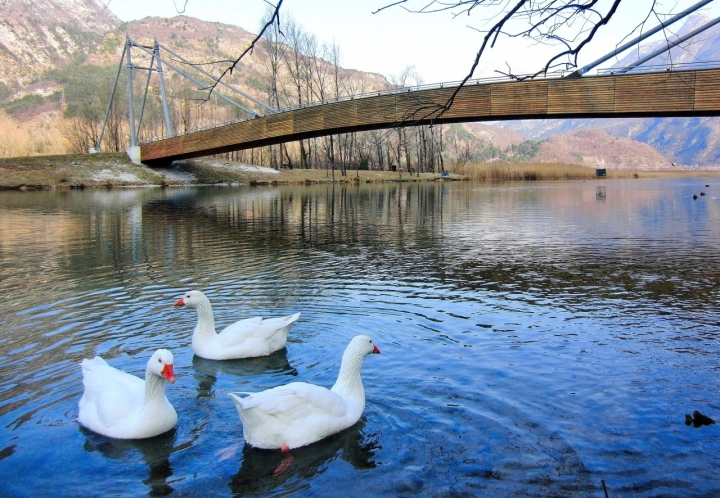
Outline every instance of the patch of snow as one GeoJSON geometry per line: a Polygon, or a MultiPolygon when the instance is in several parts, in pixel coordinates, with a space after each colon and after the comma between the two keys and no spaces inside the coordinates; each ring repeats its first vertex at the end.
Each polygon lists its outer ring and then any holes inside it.
{"type": "Polygon", "coordinates": [[[181,172],[177,166],[173,167],[167,168],[154,168],[153,170],[157,173],[163,176],[166,180],[186,183],[190,183],[196,180],[195,176],[189,173],[182,171],[181,172]]]}
{"type": "Polygon", "coordinates": [[[140,178],[135,175],[131,173],[124,172],[120,172],[115,170],[108,169],[104,169],[97,172],[92,176],[92,180],[98,182],[111,180],[115,181],[119,181],[131,183],[137,183],[141,182],[140,178]]]}
{"type": "Polygon", "coordinates": [[[221,168],[227,170],[239,170],[249,172],[272,174],[279,174],[279,171],[271,168],[241,163],[234,163],[222,161],[211,161],[206,164],[214,167],[221,168]]]}
{"type": "Polygon", "coordinates": [[[256,172],[260,173],[279,174],[279,171],[271,168],[259,166],[242,164],[239,164],[238,167],[243,170],[246,171],[256,172]]]}

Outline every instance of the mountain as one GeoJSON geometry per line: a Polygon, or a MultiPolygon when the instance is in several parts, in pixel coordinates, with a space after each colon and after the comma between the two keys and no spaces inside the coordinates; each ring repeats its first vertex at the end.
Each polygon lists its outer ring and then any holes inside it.
{"type": "Polygon", "coordinates": [[[107,32],[121,26],[121,21],[98,0],[0,0],[0,83],[13,90],[28,84],[43,72],[67,64],[75,58],[85,59],[86,54],[95,49],[107,32]]]}
{"type": "MultiPolygon", "coordinates": [[[[0,105],[24,123],[53,108],[57,111],[62,107],[61,98],[56,98],[56,105],[39,105],[41,99],[46,104],[50,95],[59,94],[67,85],[74,67],[101,68],[115,73],[124,47],[126,32],[134,42],[150,47],[156,38],[161,44],[210,73],[218,74],[241,54],[256,36],[241,27],[213,22],[207,22],[185,16],[166,18],[150,17],[124,24],[98,0],[0,0],[3,15],[0,24],[0,105]]],[[[266,99],[260,81],[263,68],[263,47],[258,46],[222,81],[240,87],[248,94],[262,101],[266,99]]],[[[381,75],[340,68],[340,77],[362,92],[388,87],[388,81],[381,75]]],[[[133,49],[133,63],[140,66],[149,64],[149,58],[138,49],[133,49]]],[[[187,72],[195,71],[187,65],[179,63],[173,55],[163,52],[163,57],[187,72]]],[[[87,69],[88,80],[96,70],[87,69]]],[[[165,70],[172,77],[175,73],[171,70],[165,70]]],[[[94,82],[86,81],[92,88],[94,82]]]]}
{"type": "Polygon", "coordinates": [[[517,145],[521,143],[525,140],[522,134],[512,130],[508,130],[483,123],[464,123],[460,126],[471,134],[481,140],[489,143],[501,149],[505,149],[513,145],[517,145]]]}
{"type": "Polygon", "coordinates": [[[593,129],[582,129],[559,135],[553,135],[541,143],[540,149],[535,159],[539,162],[556,162],[568,164],[581,164],[598,168],[640,170],[648,170],[673,169],[672,163],[655,149],[649,145],[625,138],[612,136],[601,130],[593,129]]]}

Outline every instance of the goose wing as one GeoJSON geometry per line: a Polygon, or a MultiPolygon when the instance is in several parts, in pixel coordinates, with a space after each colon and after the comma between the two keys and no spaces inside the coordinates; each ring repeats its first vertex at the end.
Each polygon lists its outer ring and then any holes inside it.
{"type": "Polygon", "coordinates": [[[236,344],[239,340],[253,338],[251,339],[263,340],[268,339],[280,330],[295,322],[299,317],[301,313],[277,318],[269,318],[255,317],[241,320],[230,325],[221,331],[219,335],[223,342],[227,341],[227,345],[236,344]]]}
{"type": "Polygon", "coordinates": [[[331,417],[340,418],[346,415],[346,404],[344,398],[338,394],[324,387],[302,382],[296,382],[257,393],[253,393],[242,399],[242,409],[257,409],[265,414],[286,421],[292,421],[318,415],[326,415],[331,417]]]}
{"type": "Polygon", "coordinates": [[[99,422],[108,427],[113,425],[118,421],[125,418],[143,405],[145,393],[145,384],[144,380],[110,366],[100,356],[90,360],[86,359],[81,363],[83,372],[83,381],[85,388],[81,410],[85,410],[86,414],[94,412],[99,422]]]}

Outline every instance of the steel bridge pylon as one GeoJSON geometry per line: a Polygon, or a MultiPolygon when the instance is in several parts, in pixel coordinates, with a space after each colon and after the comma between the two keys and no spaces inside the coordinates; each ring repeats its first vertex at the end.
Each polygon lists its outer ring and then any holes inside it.
{"type": "Polygon", "coordinates": [[[146,107],[149,88],[153,73],[158,75],[160,94],[167,139],[175,136],[169,110],[169,106],[164,76],[163,65],[172,69],[183,77],[198,85],[200,90],[207,90],[209,95],[213,95],[227,102],[252,117],[260,117],[257,112],[224,95],[217,92],[217,87],[221,86],[253,102],[270,114],[278,112],[276,109],[230,85],[219,79],[195,64],[164,46],[155,39],[152,46],[143,45],[132,40],[127,32],[125,42],[118,67],[113,87],[109,98],[100,132],[95,146],[89,149],[90,153],[100,152],[105,131],[113,102],[115,98],[123,66],[126,68],[126,76],[129,134],[130,146],[127,150],[128,155],[134,163],[140,164],[140,148],[138,144],[138,135],[141,128],[146,107]],[[133,87],[133,74],[135,70],[148,71],[138,119],[135,115],[135,97],[133,87]],[[139,66],[133,63],[132,52],[134,48],[150,56],[150,63],[148,67],[139,66]],[[178,67],[177,61],[194,67],[195,70],[211,80],[212,84],[207,84],[178,67]],[[161,56],[161,49],[176,58],[172,62],[161,56]]]}

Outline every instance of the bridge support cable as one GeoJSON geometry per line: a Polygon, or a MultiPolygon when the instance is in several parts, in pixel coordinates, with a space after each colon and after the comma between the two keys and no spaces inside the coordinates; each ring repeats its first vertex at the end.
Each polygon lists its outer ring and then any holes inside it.
{"type": "MultiPolygon", "coordinates": [[[[193,65],[189,61],[163,46],[155,39],[152,47],[147,47],[134,42],[126,32],[126,38],[115,79],[105,112],[98,140],[88,152],[100,152],[110,113],[117,90],[123,64],[126,68],[129,132],[131,149],[137,148],[139,132],[141,128],[151,79],[153,71],[158,74],[161,100],[164,120],[167,130],[167,138],[173,138],[175,134],[170,118],[168,99],[164,79],[163,63],[185,78],[200,86],[200,89],[207,88],[206,84],[190,75],[161,57],[160,51],[161,47],[172,55],[188,65],[193,65]],[[133,70],[147,70],[148,74],[138,122],[135,119],[135,107],[133,87],[133,70]],[[136,66],[133,62],[132,53],[133,46],[151,56],[151,61],[149,67],[136,66]]],[[[248,95],[226,83],[219,81],[218,83],[264,108],[274,115],[278,110],[248,95]]],[[[260,117],[257,113],[235,101],[211,89],[210,93],[236,107],[253,118],[260,117]]],[[[216,78],[206,71],[196,67],[199,72],[217,82],[216,78]]]]}
{"type": "Polygon", "coordinates": [[[628,66],[614,70],[614,74],[622,74],[630,71],[636,68],[646,62],[663,53],[668,51],[689,39],[717,24],[720,23],[720,17],[707,23],[679,38],[671,41],[666,41],[664,46],[656,50],[636,61],[632,64],[628,66]]]}
{"type": "Polygon", "coordinates": [[[595,67],[618,55],[626,50],[662,30],[681,19],[715,0],[701,0],[701,1],[667,20],[662,22],[654,28],[642,34],[630,41],[622,45],[604,56],[566,76],[567,77],[580,77],[595,67]]]}
{"type": "Polygon", "coordinates": [[[137,138],[135,126],[134,105],[132,69],[131,46],[132,42],[128,35],[126,38],[127,78],[127,86],[128,109],[130,132],[130,147],[137,147],[137,138]]]}
{"type": "MultiPolygon", "coordinates": [[[[253,117],[258,117],[257,113],[233,100],[213,90],[209,93],[211,93],[231,104],[253,117]]],[[[167,66],[171,68],[182,76],[197,84],[202,88],[206,87],[205,84],[172,64],[166,60],[163,60],[158,56],[161,61],[167,66]]],[[[134,43],[134,46],[147,53],[152,56],[152,52],[145,47],[134,43]]]]}
{"type": "Polygon", "coordinates": [[[153,57],[150,62],[150,66],[147,68],[142,68],[136,67],[136,69],[146,69],[148,72],[143,98],[140,111],[140,115],[138,121],[137,131],[138,137],[140,134],[145,108],[147,101],[147,97],[149,89],[150,83],[151,78],[153,70],[153,65],[156,59],[153,57]]]}
{"type": "Polygon", "coordinates": [[[149,67],[145,68],[136,66],[133,67],[134,69],[147,70],[148,74],[139,119],[138,118],[137,134],[139,137],[147,101],[147,97],[149,90],[151,77],[154,71],[158,73],[163,112],[169,138],[174,137],[169,117],[168,107],[164,83],[164,78],[162,70],[162,63],[159,54],[159,47],[156,40],[153,46],[153,55],[149,67]],[[157,63],[157,69],[153,69],[154,63],[157,63]]]}
{"type": "MultiPolygon", "coordinates": [[[[273,113],[279,112],[274,108],[232,86],[221,80],[217,80],[217,78],[201,68],[195,67],[196,70],[212,79],[219,84],[250,100],[260,106],[273,113]]],[[[163,45],[160,45],[164,50],[188,65],[192,65],[194,64],[163,45]]]]}
{"type": "Polygon", "coordinates": [[[173,127],[172,129],[169,113],[164,78],[164,74],[162,68],[162,63],[159,54],[159,45],[156,39],[154,41],[154,52],[157,58],[157,72],[159,77],[159,81],[164,118],[166,123],[167,133],[170,138],[174,136],[173,127]]]}
{"type": "Polygon", "coordinates": [[[113,102],[119,79],[122,70],[123,64],[125,57],[125,53],[128,48],[128,44],[126,43],[123,50],[118,67],[115,80],[111,93],[110,98],[107,105],[103,122],[99,136],[98,140],[93,149],[89,150],[90,153],[98,152],[101,150],[101,146],[112,103],[113,102]]]}

